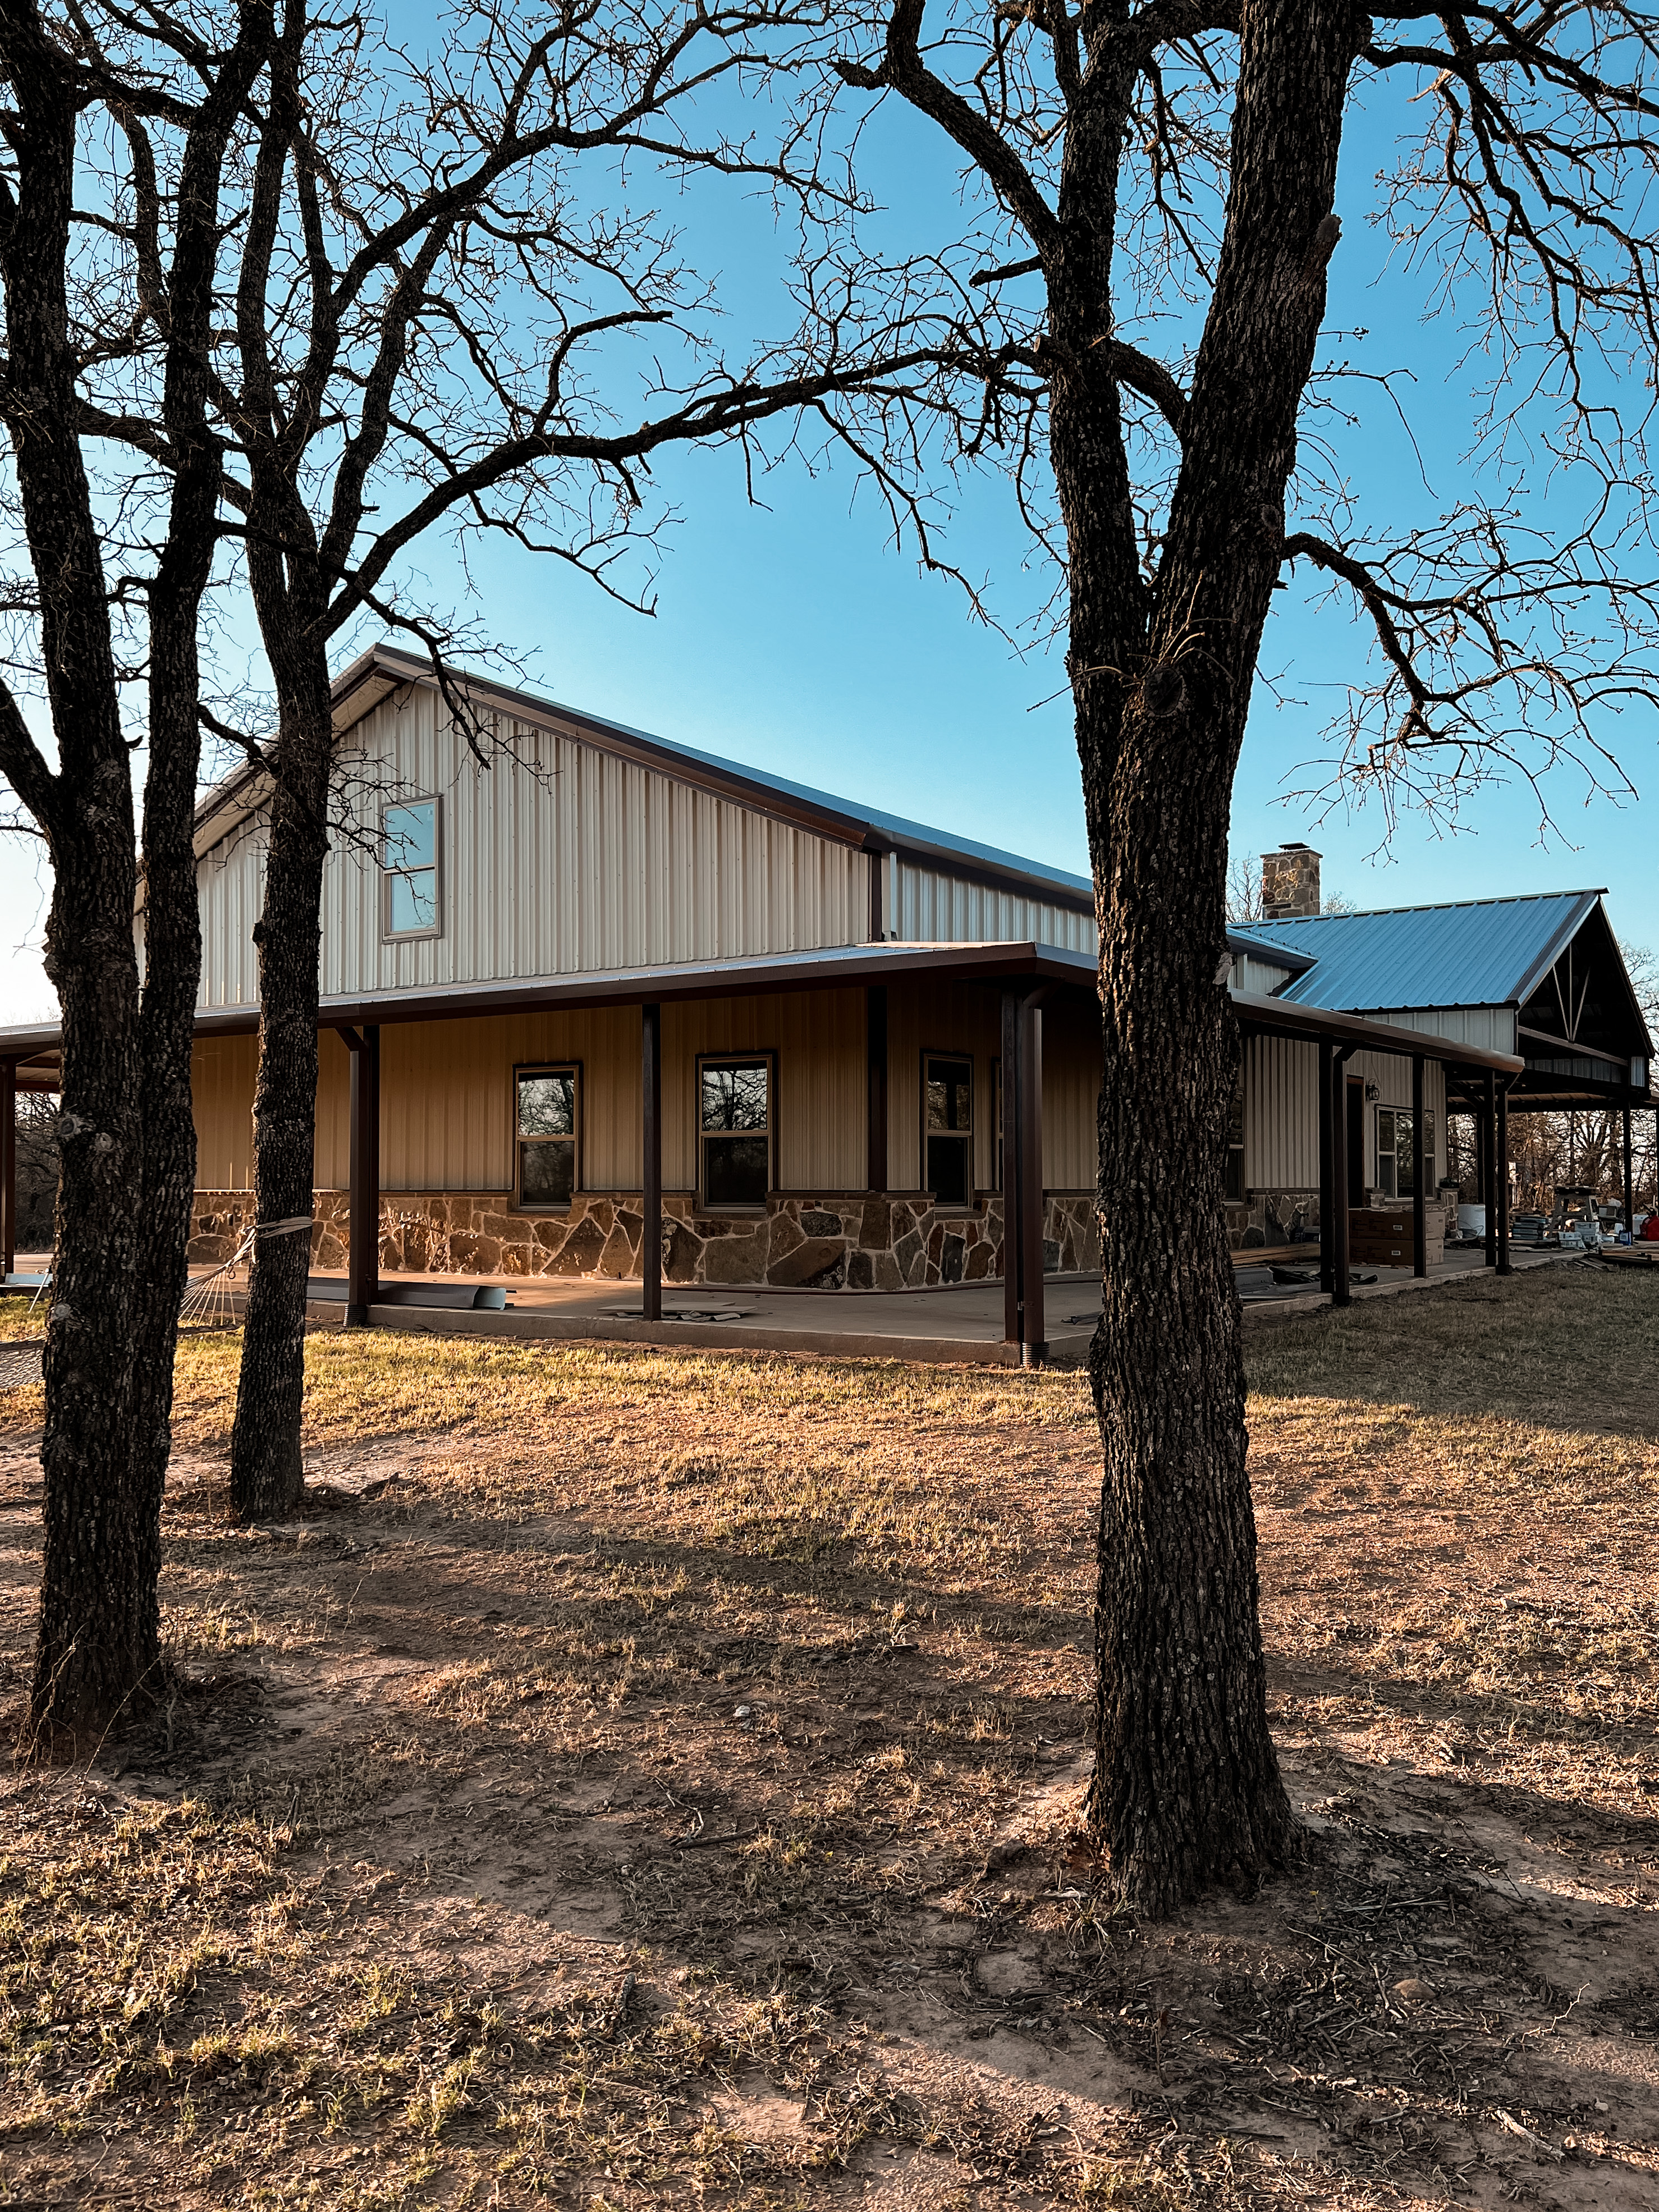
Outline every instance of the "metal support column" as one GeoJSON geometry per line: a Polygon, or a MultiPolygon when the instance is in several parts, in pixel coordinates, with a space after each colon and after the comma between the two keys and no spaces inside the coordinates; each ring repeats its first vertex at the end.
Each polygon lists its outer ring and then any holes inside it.
{"type": "Polygon", "coordinates": [[[345,1320],[348,1326],[368,1327],[371,1307],[379,1300],[380,1133],[380,1027],[366,1025],[361,1033],[342,1026],[337,1032],[350,1052],[349,1123],[349,1203],[348,1280],[345,1320]]]}
{"type": "Polygon", "coordinates": [[[1036,1003],[1042,994],[1035,991],[1021,1000],[1020,1121],[1023,1361],[1028,1367],[1040,1364],[1047,1351],[1044,1306],[1044,1210],[1042,1170],[1042,1017],[1036,1003]]]}
{"type": "Polygon", "coordinates": [[[1486,1178],[1479,1200],[1486,1209],[1486,1265],[1493,1268],[1498,1263],[1498,1078],[1486,1067],[1486,1102],[1480,1115],[1486,1139],[1482,1146],[1482,1158],[1486,1165],[1486,1178]]]}
{"type": "Polygon", "coordinates": [[[884,985],[866,988],[866,1090],[867,1100],[866,1188],[873,1194],[884,1193],[888,1187],[888,990],[884,985]]]}
{"type": "Polygon", "coordinates": [[[1496,1239],[1496,1271],[1500,1277],[1511,1274],[1509,1196],[1510,1162],[1508,1110],[1509,1082],[1498,1085],[1495,1152],[1496,1164],[1495,1182],[1497,1202],[1496,1239]]]}
{"type": "Polygon", "coordinates": [[[1332,1135],[1334,1090],[1334,1048],[1322,1040],[1317,1046],[1319,1073],[1319,1194],[1320,1284],[1322,1291],[1329,1295],[1334,1288],[1334,1249],[1335,1196],[1332,1169],[1334,1156],[1332,1135]]]}
{"type": "Polygon", "coordinates": [[[1351,1303],[1350,1262],[1350,1216],[1346,1062],[1351,1054],[1347,1049],[1334,1050],[1330,1089],[1332,1183],[1334,1195],[1332,1296],[1334,1305],[1344,1308],[1351,1303]]]}
{"type": "Polygon", "coordinates": [[[1623,1182],[1624,1204],[1626,1230],[1633,1241],[1635,1218],[1632,1110],[1627,1105],[1622,1111],[1623,1182]]]}
{"type": "MultiPolygon", "coordinates": [[[[16,1062],[14,1059],[0,1060],[0,1282],[15,1271],[16,1236],[16,1150],[15,1146],[16,1062]]],[[[1626,1112],[1626,1159],[1629,1156],[1629,1115],[1626,1112]]]]}
{"type": "Polygon", "coordinates": [[[1019,1076],[1021,1032],[1020,994],[1005,989],[1001,1000],[1001,1098],[1002,1122],[1000,1168],[1003,1202],[1003,1267],[1005,1300],[1005,1342],[1016,1346],[1023,1342],[1021,1185],[1019,1133],[1021,1085],[1019,1076]]]}
{"type": "Polygon", "coordinates": [[[650,1002],[641,1006],[642,1162],[642,1218],[641,1249],[643,1317],[652,1322],[661,1320],[662,1228],[660,1005],[650,1002]]]}
{"type": "Polygon", "coordinates": [[[1412,1066],[1413,1213],[1413,1277],[1419,1279],[1427,1277],[1425,1162],[1424,1131],[1425,1060],[1423,1054],[1414,1054],[1412,1066]]]}

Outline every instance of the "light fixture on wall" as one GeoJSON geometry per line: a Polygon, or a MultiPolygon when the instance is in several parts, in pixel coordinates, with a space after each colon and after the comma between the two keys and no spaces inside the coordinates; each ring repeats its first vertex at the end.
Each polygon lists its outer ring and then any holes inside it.
{"type": "Polygon", "coordinates": [[[1376,1081],[1367,1081],[1364,1087],[1364,1095],[1367,1102],[1376,1102],[1380,1097],[1380,1087],[1376,1081]]]}

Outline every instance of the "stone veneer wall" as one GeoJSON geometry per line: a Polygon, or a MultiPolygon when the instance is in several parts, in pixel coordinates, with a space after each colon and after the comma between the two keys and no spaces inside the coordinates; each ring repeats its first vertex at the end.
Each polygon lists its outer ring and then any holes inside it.
{"type": "MultiPolygon", "coordinates": [[[[702,1214],[687,1195],[664,1194],[664,1279],[673,1285],[900,1291],[1001,1278],[1003,1201],[998,1194],[982,1196],[971,1213],[937,1209],[926,1194],[776,1194],[763,1216],[702,1214]]],[[[507,1194],[386,1194],[380,1212],[381,1272],[610,1279],[638,1278],[642,1215],[638,1193],[580,1193],[565,1214],[539,1215],[512,1212],[507,1194]]],[[[1048,1193],[1044,1205],[1045,1268],[1050,1272],[1089,1272],[1101,1264],[1092,1193],[1048,1193]]],[[[253,1215],[251,1192],[197,1192],[189,1258],[197,1266],[228,1260],[253,1215]]],[[[343,1191],[317,1191],[311,1262],[319,1271],[341,1272],[347,1262],[349,1194],[343,1191]]]]}

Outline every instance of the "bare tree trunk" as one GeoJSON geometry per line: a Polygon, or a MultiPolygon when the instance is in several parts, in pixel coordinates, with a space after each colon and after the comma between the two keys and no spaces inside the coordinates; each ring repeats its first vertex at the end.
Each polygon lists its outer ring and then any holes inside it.
{"type": "Polygon", "coordinates": [[[132,239],[139,299],[166,343],[162,416],[178,466],[151,605],[150,768],[146,787],[147,972],[142,992],[133,929],[137,872],[131,765],[122,721],[103,556],[81,447],[85,416],[70,283],[77,118],[88,93],[80,62],[53,43],[27,0],[0,4],[0,58],[15,94],[9,177],[0,191],[0,273],[5,289],[7,374],[0,400],[13,448],[28,550],[40,597],[40,649],[59,762],[50,769],[0,684],[0,769],[46,835],[55,875],[46,962],[63,1007],[63,1079],[57,1134],[60,1168],[46,1370],[44,1565],[28,1724],[33,1747],[79,1747],[154,1695],[161,1665],[157,1577],[173,1358],[195,1164],[189,1071],[200,954],[191,830],[198,753],[196,622],[212,557],[219,477],[217,452],[205,431],[206,342],[218,247],[218,195],[227,137],[258,69],[270,16],[244,7],[234,47],[190,125],[174,202],[173,255],[163,277],[161,196],[144,118],[155,109],[109,106],[131,150],[132,239]]]}
{"type": "MultiPolygon", "coordinates": [[[[277,651],[269,625],[265,635],[277,676],[280,720],[264,902],[256,930],[260,978],[259,1060],[254,1107],[254,1181],[257,1221],[270,1226],[311,1218],[313,1201],[322,878],[328,849],[327,812],[332,737],[328,669],[323,647],[277,651]]],[[[308,1228],[261,1237],[254,1251],[232,1442],[231,1490],[234,1510],[245,1519],[269,1518],[294,1511],[304,1493],[300,1438],[304,1392],[304,1318],[311,1242],[308,1228]]]]}
{"type": "Polygon", "coordinates": [[[1248,1481],[1240,1316],[1224,1228],[1222,1164],[1238,1044],[1222,986],[1229,803],[1259,643],[1284,545],[1284,501],[1337,228],[1331,213],[1346,82],[1362,25],[1338,0],[1267,0],[1244,13],[1227,225],[1184,427],[1184,456],[1140,658],[1125,657],[1091,610],[1127,597],[1116,574],[1097,577],[1086,557],[1094,514],[1120,499],[1117,469],[1099,474],[1056,391],[1053,429],[1056,470],[1073,538],[1073,592],[1084,613],[1073,670],[1102,931],[1104,1073],[1099,1121],[1104,1316],[1090,1362],[1105,1451],[1097,1624],[1098,1756],[1088,1806],[1122,1893],[1142,1910],[1162,1914],[1217,1877],[1254,1876],[1285,1863],[1295,1829],[1267,1728],[1253,1515],[1248,1481]]]}
{"type": "Polygon", "coordinates": [[[1,256],[6,297],[10,428],[27,534],[40,586],[43,658],[60,760],[56,775],[36,771],[26,732],[7,727],[5,771],[48,835],[55,876],[45,961],[62,1004],[61,1167],[46,1353],[45,1552],[30,1713],[38,1746],[101,1727],[152,1678],[158,1654],[155,1589],[146,1575],[150,1545],[127,1475],[131,1418],[131,1320],[140,1252],[138,1194],[143,1174],[143,1093],[138,1043],[138,977],[131,923],[136,878],[131,794],[100,550],[76,425],[78,404],[66,281],[74,174],[76,103],[36,18],[25,14],[3,22],[7,62],[20,94],[13,129],[18,197],[7,204],[1,256]]]}

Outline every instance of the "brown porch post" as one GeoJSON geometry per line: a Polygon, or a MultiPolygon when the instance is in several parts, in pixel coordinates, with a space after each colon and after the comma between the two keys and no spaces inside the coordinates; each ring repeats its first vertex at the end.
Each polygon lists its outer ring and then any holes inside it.
{"type": "Polygon", "coordinates": [[[1634,1193],[1632,1111],[1627,1105],[1622,1111],[1623,1180],[1626,1226],[1633,1243],[1634,1237],[1634,1193]]]}
{"type": "Polygon", "coordinates": [[[1508,1109],[1509,1085],[1507,1081],[1496,1087],[1496,1170],[1494,1178],[1497,1200],[1496,1243],[1496,1271],[1501,1277],[1511,1274],[1509,1208],[1510,1158],[1508,1109]]]}
{"type": "Polygon", "coordinates": [[[660,1005],[653,1003],[641,1006],[641,1042],[643,1192],[641,1237],[642,1313],[647,1321],[661,1320],[662,1231],[660,1005]]]}
{"type": "Polygon", "coordinates": [[[1330,1087],[1331,1141],[1330,1146],[1333,1194],[1332,1274],[1333,1304],[1344,1308],[1351,1303],[1350,1259],[1350,1217],[1346,1063],[1352,1049],[1335,1048],[1333,1053],[1330,1087]]]}
{"type": "Polygon", "coordinates": [[[1477,1107],[1471,1115],[1474,1133],[1476,1157],[1475,1201],[1483,1207],[1486,1205],[1488,1192],[1486,1130],[1484,1112],[1477,1107]]]}
{"type": "Polygon", "coordinates": [[[365,1025],[361,1033],[343,1026],[337,1031],[350,1052],[349,1117],[350,1121],[348,1287],[345,1319],[348,1326],[369,1326],[370,1309],[379,1297],[380,1133],[380,1027],[365,1025]]]}
{"type": "Polygon", "coordinates": [[[1413,1054],[1412,1067],[1413,1207],[1413,1275],[1419,1279],[1426,1277],[1426,1194],[1425,1188],[1425,1164],[1424,1135],[1425,1057],[1421,1054],[1413,1054]]]}
{"type": "Polygon", "coordinates": [[[886,986],[872,986],[866,988],[866,1097],[867,1101],[866,1188],[872,1193],[884,1193],[888,1187],[888,995],[886,986]]]}
{"type": "Polygon", "coordinates": [[[1490,1069],[1485,1076],[1485,1103],[1484,1107],[1486,1187],[1482,1194],[1486,1212],[1486,1238],[1485,1265],[1495,1268],[1498,1262],[1498,1239],[1497,1085],[1495,1074],[1490,1069]]]}
{"type": "Polygon", "coordinates": [[[1317,1044],[1319,1109],[1319,1180],[1320,1288],[1328,1295],[1334,1287],[1334,1229],[1335,1210],[1332,1134],[1335,1079],[1333,1047],[1322,1041],[1317,1044]]]}
{"type": "MultiPolygon", "coordinates": [[[[16,1061],[10,1058],[0,1060],[0,1282],[15,1271],[16,1230],[15,1147],[16,1061]]],[[[1627,1163],[1629,1157],[1629,1113],[1626,1116],[1627,1163]]]]}
{"type": "Polygon", "coordinates": [[[1036,1003],[1041,993],[1032,993],[1021,1002],[1020,1129],[1023,1325],[1024,1364],[1037,1366],[1047,1352],[1044,1301],[1044,1241],[1045,1212],[1043,1198],[1042,1100],[1042,1014],[1036,1003]]]}
{"type": "Polygon", "coordinates": [[[1003,1268],[1005,1294],[1005,1343],[1018,1346],[1023,1342],[1021,1158],[1019,1139],[1021,1085],[1019,1076],[1021,1035],[1020,994],[1005,988],[1001,1002],[1001,1102],[1002,1119],[1000,1172],[1004,1218],[1003,1268]]]}

